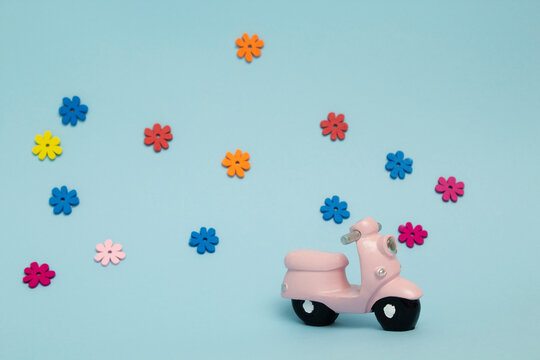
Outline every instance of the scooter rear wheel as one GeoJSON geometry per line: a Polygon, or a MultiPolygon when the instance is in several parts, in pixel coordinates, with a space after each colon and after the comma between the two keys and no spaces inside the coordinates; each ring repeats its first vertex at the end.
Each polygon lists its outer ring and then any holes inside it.
{"type": "Polygon", "coordinates": [[[297,315],[305,324],[313,326],[326,326],[331,324],[335,321],[339,314],[335,312],[323,304],[318,302],[307,300],[296,300],[292,299],[292,305],[294,310],[297,315]]]}
{"type": "Polygon", "coordinates": [[[406,331],[414,329],[418,320],[421,308],[419,300],[412,300],[396,297],[387,297],[377,301],[373,306],[372,310],[375,314],[378,321],[385,331],[406,331]]]}

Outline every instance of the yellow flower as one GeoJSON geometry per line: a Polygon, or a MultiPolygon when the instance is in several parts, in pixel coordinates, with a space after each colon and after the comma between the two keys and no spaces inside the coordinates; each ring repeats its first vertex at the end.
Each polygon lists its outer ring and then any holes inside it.
{"type": "Polygon", "coordinates": [[[56,155],[60,155],[62,153],[62,149],[59,145],[61,140],[57,137],[52,137],[51,131],[47,131],[42,135],[36,135],[35,140],[36,145],[32,150],[33,154],[38,156],[39,160],[44,160],[47,155],[53,161],[56,157],[56,155]]]}

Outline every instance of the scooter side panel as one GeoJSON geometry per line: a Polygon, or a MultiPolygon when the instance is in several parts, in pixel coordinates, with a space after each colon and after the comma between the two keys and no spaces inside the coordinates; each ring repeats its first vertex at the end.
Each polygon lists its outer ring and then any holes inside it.
{"type": "Polygon", "coordinates": [[[339,292],[351,288],[345,275],[344,268],[330,271],[312,271],[288,270],[283,281],[282,297],[291,299],[308,300],[315,300],[326,293],[339,292]]]}

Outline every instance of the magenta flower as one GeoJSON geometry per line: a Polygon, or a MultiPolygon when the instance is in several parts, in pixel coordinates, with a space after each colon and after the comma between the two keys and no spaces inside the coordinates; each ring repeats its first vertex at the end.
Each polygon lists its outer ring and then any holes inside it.
{"type": "Polygon", "coordinates": [[[442,197],[443,201],[447,202],[451,199],[453,202],[457,202],[458,196],[464,196],[464,182],[456,182],[455,177],[451,176],[447,180],[442,177],[439,178],[438,183],[435,188],[436,192],[443,193],[442,197]]]}
{"type": "Polygon", "coordinates": [[[40,282],[44,286],[50,285],[51,279],[55,277],[55,272],[50,270],[48,264],[44,263],[40,267],[37,262],[32,262],[29,267],[25,268],[24,273],[27,275],[23,278],[23,282],[28,284],[29,288],[35,288],[40,282]]]}
{"type": "Polygon", "coordinates": [[[127,256],[122,250],[122,244],[113,244],[112,239],[107,239],[104,244],[100,243],[96,245],[96,250],[99,253],[95,255],[94,260],[97,262],[101,262],[102,266],[107,266],[111,262],[116,265],[123,259],[127,256]]]}
{"type": "Polygon", "coordinates": [[[428,232],[423,229],[421,225],[414,226],[409,222],[407,222],[406,225],[400,225],[398,229],[401,234],[399,235],[398,240],[401,242],[406,242],[406,244],[409,248],[413,247],[415,243],[421,246],[424,242],[424,238],[428,237],[428,232]]]}

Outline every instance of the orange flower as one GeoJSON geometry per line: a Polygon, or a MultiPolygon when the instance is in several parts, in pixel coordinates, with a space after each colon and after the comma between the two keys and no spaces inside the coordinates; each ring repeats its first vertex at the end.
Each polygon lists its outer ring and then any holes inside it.
{"type": "Polygon", "coordinates": [[[240,178],[244,178],[244,170],[250,170],[249,156],[250,157],[249,153],[245,152],[243,154],[241,150],[236,150],[234,155],[230,152],[226,152],[226,157],[222,161],[222,166],[228,167],[227,174],[228,176],[232,177],[236,174],[240,178]]]}
{"type": "Polygon", "coordinates": [[[245,32],[242,37],[237,39],[235,44],[241,49],[238,49],[237,54],[239,58],[245,57],[247,62],[252,62],[252,56],[258,57],[262,54],[260,48],[264,46],[263,40],[259,39],[258,35],[254,34],[250,39],[248,35],[245,32]]]}

